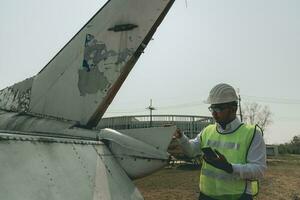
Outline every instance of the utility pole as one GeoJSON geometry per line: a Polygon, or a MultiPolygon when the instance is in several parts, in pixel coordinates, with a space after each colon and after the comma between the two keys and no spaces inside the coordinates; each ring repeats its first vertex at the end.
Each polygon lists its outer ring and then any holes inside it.
{"type": "Polygon", "coordinates": [[[152,99],[150,99],[150,103],[149,107],[145,108],[148,109],[149,109],[150,113],[150,127],[152,127],[152,111],[156,109],[152,106],[152,99]]]}
{"type": "Polygon", "coordinates": [[[243,122],[243,119],[241,105],[241,99],[239,91],[239,87],[237,90],[238,98],[239,112],[241,122],[243,122]]]}

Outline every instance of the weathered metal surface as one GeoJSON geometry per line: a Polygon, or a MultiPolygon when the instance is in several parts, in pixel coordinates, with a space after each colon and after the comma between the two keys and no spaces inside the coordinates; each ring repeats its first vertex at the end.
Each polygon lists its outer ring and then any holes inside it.
{"type": "MultiPolygon", "coordinates": [[[[157,159],[168,159],[168,155],[166,151],[161,151],[157,149],[153,146],[129,136],[126,135],[114,130],[110,129],[104,129],[102,130],[101,130],[98,137],[103,140],[109,140],[113,144],[117,144],[117,145],[122,147],[127,150],[130,154],[131,155],[139,157],[143,157],[157,159]]],[[[153,130],[153,135],[158,135],[155,129],[151,129],[153,130]]],[[[176,132],[175,131],[174,129],[171,133],[172,133],[176,132]]],[[[125,150],[122,152],[125,153],[125,150]]]]}
{"type": "Polygon", "coordinates": [[[103,145],[103,142],[94,140],[82,139],[81,139],[74,137],[58,137],[41,135],[39,136],[35,134],[29,134],[24,132],[6,131],[0,130],[0,140],[3,141],[27,141],[35,143],[56,143],[73,144],[92,145],[103,145]]]}
{"type": "Polygon", "coordinates": [[[12,112],[8,112],[6,111],[0,110],[0,129],[5,130],[23,131],[30,132],[40,132],[57,133],[62,132],[60,131],[70,128],[73,124],[74,126],[74,122],[64,121],[54,119],[50,119],[43,117],[37,117],[25,114],[12,112]]]}
{"type": "Polygon", "coordinates": [[[55,119],[51,119],[44,117],[40,117],[17,113],[0,110],[0,130],[12,131],[23,132],[33,135],[55,136],[60,137],[66,137],[70,136],[85,139],[83,138],[97,139],[97,132],[85,129],[78,128],[74,126],[75,123],[70,121],[66,121],[55,119]]]}
{"type": "MultiPolygon", "coordinates": [[[[162,0],[166,3],[163,9],[158,8],[156,11],[160,11],[160,15],[157,18],[155,22],[154,21],[154,19],[149,20],[154,23],[151,28],[142,41],[132,57],[131,57],[123,68],[120,75],[113,85],[111,87],[107,94],[97,108],[97,109],[93,114],[89,120],[87,124],[88,127],[94,127],[98,124],[104,113],[110,104],[123,83],[133,67],[142,53],[144,53],[144,50],[152,38],[156,30],[166,15],[173,4],[175,0],[162,0]]],[[[129,37],[129,41],[132,41],[133,37],[129,37]]],[[[136,17],[138,17],[144,15],[144,13],[140,13],[141,15],[136,17]]],[[[152,0],[151,3],[153,3],[152,0]]]]}
{"type": "Polygon", "coordinates": [[[105,129],[101,130],[98,137],[105,140],[115,157],[122,167],[125,170],[129,177],[133,179],[146,176],[161,168],[167,164],[169,158],[169,154],[167,153],[167,149],[170,143],[172,136],[175,131],[176,127],[172,127],[160,128],[138,129],[132,130],[127,130],[126,134],[110,129],[105,129]],[[139,140],[135,138],[137,138],[144,138],[139,140]],[[134,131],[131,134],[130,131],[134,131]],[[136,137],[130,137],[133,135],[136,137]]]}
{"type": "Polygon", "coordinates": [[[29,109],[30,100],[32,83],[33,83],[33,78],[30,78],[25,80],[10,87],[8,87],[0,91],[0,109],[11,110],[11,111],[22,112],[28,111],[29,109]]]}
{"type": "MultiPolygon", "coordinates": [[[[156,128],[146,129],[135,129],[131,134],[129,129],[125,135],[113,130],[91,130],[74,127],[70,121],[64,121],[46,118],[42,118],[5,111],[0,111],[0,163],[4,163],[5,167],[0,169],[0,175],[10,173],[15,173],[10,176],[6,175],[0,182],[0,198],[8,197],[4,199],[21,199],[13,193],[13,188],[32,194],[31,196],[25,195],[25,200],[35,197],[38,199],[44,197],[44,199],[70,199],[74,196],[67,196],[74,191],[69,188],[78,187],[78,181],[86,185],[93,183],[87,180],[94,180],[93,193],[93,199],[122,199],[119,195],[125,195],[124,199],[141,199],[140,193],[132,184],[127,182],[129,178],[137,178],[145,176],[153,172],[166,165],[168,160],[168,156],[166,149],[175,130],[175,127],[156,128]],[[81,154],[80,158],[85,159],[90,158],[94,152],[98,155],[84,163],[76,163],[76,159],[74,145],[79,147],[90,149],[81,154]],[[87,179],[82,171],[78,172],[73,170],[79,170],[81,164],[88,165],[96,165],[98,170],[87,179]],[[42,156],[50,164],[44,167],[52,171],[42,170],[40,171],[36,168],[43,167],[38,164],[42,156]],[[69,166],[74,174],[79,174],[76,180],[72,178],[69,172],[63,175],[69,166]],[[32,160],[31,166],[22,166],[24,160],[32,160]],[[115,192],[116,188],[123,187],[121,193],[115,192]],[[62,182],[66,182],[70,185],[64,188],[62,182]],[[109,149],[102,143],[99,139],[104,140],[109,149]],[[71,145],[74,151],[72,155],[70,151],[71,145]],[[100,153],[104,147],[106,153],[100,153]],[[11,169],[10,165],[19,165],[11,169]],[[39,181],[33,177],[42,177],[39,181]],[[96,164],[90,161],[90,160],[97,160],[96,164]],[[91,147],[95,148],[95,152],[91,151],[91,147]],[[20,177],[17,181],[15,175],[20,177]],[[47,187],[50,191],[44,191],[47,187]],[[7,181],[11,184],[5,185],[7,181]],[[99,151],[97,146],[101,146],[99,151]],[[119,180],[120,177],[125,180],[119,180]],[[22,155],[22,159],[18,158],[22,155]],[[23,189],[22,185],[26,185],[23,189]],[[67,191],[61,190],[63,188],[67,191]]],[[[84,187],[82,193],[79,197],[85,199],[89,199],[91,194],[91,187],[84,187]]]]}
{"type": "MultiPolygon", "coordinates": [[[[108,149],[101,141],[73,138],[67,138],[57,137],[50,134],[49,136],[41,135],[37,136],[36,133],[27,133],[11,131],[0,131],[0,160],[1,166],[0,175],[2,178],[0,182],[0,199],[23,199],[21,200],[56,199],[94,199],[143,199],[139,192],[135,187],[127,176],[134,178],[143,177],[167,164],[168,155],[164,150],[168,145],[166,142],[159,148],[148,142],[148,144],[131,137],[122,134],[112,130],[102,130],[97,133],[97,139],[105,139],[108,149]],[[22,192],[15,193],[16,189],[22,192]],[[80,189],[73,189],[80,187],[80,189]]],[[[164,141],[172,135],[176,127],[167,127],[165,128],[153,128],[144,135],[145,138],[158,137],[164,141]]]]}
{"type": "Polygon", "coordinates": [[[41,71],[38,75],[0,91],[0,199],[15,200],[111,200],[119,200],[123,199],[136,200],[143,198],[128,176],[134,178],[144,176],[165,165],[168,158],[166,151],[168,142],[175,128],[153,129],[145,133],[143,139],[138,136],[136,131],[129,136],[112,131],[87,129],[83,127],[95,127],[114,97],[166,14],[175,0],[109,0],[104,6],[41,71]],[[157,137],[162,139],[154,139],[150,137],[157,137]]]}
{"type": "Polygon", "coordinates": [[[101,118],[134,65],[152,37],[156,29],[172,5],[175,0],[110,0],[105,5],[72,39],[43,69],[38,75],[0,91],[0,109],[8,110],[18,112],[25,112],[38,114],[80,122],[81,125],[87,125],[90,127],[95,127],[101,118]]]}
{"type": "Polygon", "coordinates": [[[16,139],[10,139],[0,140],[0,160],[1,166],[0,175],[1,179],[0,184],[0,199],[13,200],[85,200],[110,200],[125,199],[134,200],[143,199],[140,193],[117,162],[105,145],[99,142],[89,141],[91,144],[81,144],[79,140],[66,140],[56,139],[50,140],[46,137],[44,141],[36,137],[18,136],[2,134],[0,130],[0,137],[16,137],[16,139]]]}
{"type": "Polygon", "coordinates": [[[161,19],[161,15],[173,0],[110,0],[78,33],[64,48],[35,78],[33,84],[29,109],[30,112],[76,121],[83,125],[87,124],[91,127],[96,125],[117,92],[149,40],[150,31],[152,35],[159,24],[156,20],[161,19]],[[107,30],[112,27],[116,27],[123,30],[116,32],[107,30]],[[137,26],[124,27],[124,24],[137,26]]]}
{"type": "Polygon", "coordinates": [[[96,130],[91,130],[74,127],[72,122],[52,119],[42,118],[14,113],[12,112],[0,111],[0,130],[2,129],[5,134],[0,135],[0,140],[31,141],[49,143],[62,143],[87,144],[91,144],[91,140],[97,144],[98,140],[104,140],[120,165],[131,178],[136,178],[145,176],[159,169],[167,164],[169,156],[166,150],[171,140],[172,135],[175,131],[175,127],[171,127],[143,129],[124,130],[124,133],[118,132],[110,129],[96,130]]]}
{"type": "Polygon", "coordinates": [[[176,126],[171,126],[169,127],[163,127],[147,128],[133,129],[129,129],[117,130],[120,132],[126,135],[134,138],[147,144],[151,145],[160,151],[166,152],[171,141],[176,128],[174,127],[176,126]],[[158,137],[153,137],[155,136],[160,136],[158,137]]]}
{"type": "Polygon", "coordinates": [[[0,130],[24,132],[30,134],[49,136],[66,137],[70,136],[74,137],[83,138],[89,138],[95,140],[99,131],[94,131],[87,129],[80,128],[76,127],[76,122],[69,121],[56,119],[40,116],[36,116],[25,114],[12,112],[8,112],[0,109],[0,130]]]}

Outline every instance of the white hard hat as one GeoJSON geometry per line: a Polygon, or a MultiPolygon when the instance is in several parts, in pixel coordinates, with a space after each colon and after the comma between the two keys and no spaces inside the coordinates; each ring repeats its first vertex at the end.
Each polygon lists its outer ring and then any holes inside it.
{"type": "Polygon", "coordinates": [[[217,85],[212,88],[206,101],[205,102],[205,103],[210,104],[220,104],[227,103],[231,102],[238,101],[238,98],[236,93],[233,87],[227,84],[223,83],[217,85]]]}

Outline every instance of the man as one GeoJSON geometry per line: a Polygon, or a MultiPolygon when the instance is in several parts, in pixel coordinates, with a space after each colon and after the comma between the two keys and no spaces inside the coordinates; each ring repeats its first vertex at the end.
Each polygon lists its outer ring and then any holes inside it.
{"type": "Polygon", "coordinates": [[[238,97],[233,87],[227,84],[222,84],[215,85],[210,92],[207,102],[210,106],[209,108],[216,123],[208,126],[200,132],[195,139],[189,140],[178,128],[174,136],[177,138],[187,155],[192,157],[204,152],[204,158],[200,175],[200,194],[199,199],[204,200],[251,200],[258,192],[258,179],[262,177],[266,169],[266,149],[261,130],[255,125],[248,125],[244,124],[236,117],[238,97]]]}

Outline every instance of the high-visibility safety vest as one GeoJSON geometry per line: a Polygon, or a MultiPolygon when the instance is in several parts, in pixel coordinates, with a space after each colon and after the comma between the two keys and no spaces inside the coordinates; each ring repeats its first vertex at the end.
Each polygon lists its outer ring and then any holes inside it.
{"type": "MultiPolygon", "coordinates": [[[[238,129],[231,133],[222,134],[217,131],[216,125],[210,125],[204,129],[201,135],[201,139],[200,148],[209,147],[217,150],[226,157],[227,161],[231,163],[238,164],[245,164],[247,161],[247,157],[248,151],[254,137],[256,130],[256,126],[242,124],[238,129]]],[[[247,185],[247,180],[239,178],[238,175],[230,174],[222,170],[218,169],[207,163],[203,160],[200,176],[200,191],[204,194],[212,198],[219,200],[238,200],[243,193],[245,193],[247,185]]],[[[254,197],[258,192],[258,180],[252,180],[251,182],[252,194],[254,197]]]]}

